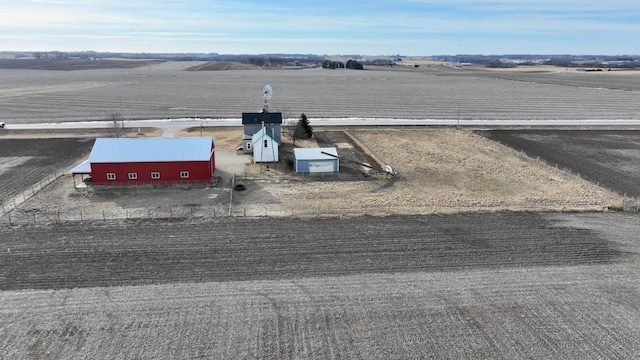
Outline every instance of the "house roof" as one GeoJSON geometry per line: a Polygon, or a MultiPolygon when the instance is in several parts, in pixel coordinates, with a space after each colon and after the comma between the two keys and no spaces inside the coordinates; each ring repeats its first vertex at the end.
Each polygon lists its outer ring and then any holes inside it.
{"type": "Polygon", "coordinates": [[[264,136],[266,136],[272,139],[277,143],[280,144],[280,136],[276,133],[274,133],[272,129],[266,127],[262,127],[261,129],[252,136],[252,144],[256,142],[261,140],[264,136]]]}
{"type": "Polygon", "coordinates": [[[338,157],[337,150],[334,146],[333,148],[293,148],[294,156],[295,160],[339,160],[335,157],[331,156],[321,153],[324,152],[334,155],[338,157]]]}
{"type": "Polygon", "coordinates": [[[282,124],[282,113],[278,112],[260,112],[256,113],[242,113],[242,125],[258,125],[263,123],[268,124],[282,124]]]}
{"type": "Polygon", "coordinates": [[[211,154],[213,146],[213,139],[209,137],[188,137],[184,138],[147,138],[143,139],[131,138],[97,138],[88,159],[88,163],[113,163],[136,162],[160,162],[183,161],[207,161],[211,158],[211,154]]]}

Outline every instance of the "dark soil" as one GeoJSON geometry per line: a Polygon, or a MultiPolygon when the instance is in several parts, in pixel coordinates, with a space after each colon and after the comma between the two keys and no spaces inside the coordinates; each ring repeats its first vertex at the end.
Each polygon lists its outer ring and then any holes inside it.
{"type": "Polygon", "coordinates": [[[185,70],[190,71],[211,71],[234,70],[258,70],[262,69],[258,66],[249,64],[245,64],[237,62],[219,61],[215,61],[213,62],[208,62],[203,64],[190,67],[185,70]]]}
{"type": "Polygon", "coordinates": [[[0,139],[0,161],[5,157],[32,157],[26,162],[0,174],[0,204],[4,204],[13,197],[50,175],[62,169],[67,170],[66,167],[71,167],[75,161],[88,154],[93,146],[94,139],[84,138],[54,138],[16,139],[0,139]]]}
{"type": "Polygon", "coordinates": [[[443,216],[373,217],[342,219],[254,219],[232,218],[201,224],[172,223],[167,221],[108,225],[83,223],[51,226],[0,227],[0,290],[67,288],[167,283],[283,279],[321,276],[494,268],[510,268],[602,264],[620,261],[625,254],[590,230],[558,227],[536,214],[503,213],[499,214],[474,214],[443,216]]]}
{"type": "Polygon", "coordinates": [[[105,69],[125,69],[151,65],[163,62],[162,60],[65,60],[43,59],[0,59],[0,68],[11,69],[55,70],[63,70],[67,71],[74,70],[105,69]]]}
{"type": "Polygon", "coordinates": [[[539,158],[545,161],[550,165],[567,170],[591,182],[622,194],[633,197],[640,197],[640,131],[634,130],[621,131],[609,130],[493,130],[491,131],[477,131],[478,134],[523,152],[532,158],[539,158]]]}

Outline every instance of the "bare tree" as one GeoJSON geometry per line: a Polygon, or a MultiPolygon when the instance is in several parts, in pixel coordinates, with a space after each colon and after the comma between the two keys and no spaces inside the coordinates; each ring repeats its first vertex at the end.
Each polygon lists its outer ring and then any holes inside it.
{"type": "Polygon", "coordinates": [[[125,132],[124,129],[124,119],[122,114],[118,112],[113,112],[110,116],[110,127],[113,137],[118,138],[123,136],[125,132]]]}

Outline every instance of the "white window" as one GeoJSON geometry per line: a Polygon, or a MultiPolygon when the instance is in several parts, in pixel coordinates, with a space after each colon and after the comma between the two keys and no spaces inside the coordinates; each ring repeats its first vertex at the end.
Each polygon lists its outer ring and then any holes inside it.
{"type": "Polygon", "coordinates": [[[250,150],[251,150],[251,143],[247,143],[247,149],[250,150]]]}
{"type": "Polygon", "coordinates": [[[137,173],[128,173],[128,177],[130,180],[134,180],[137,179],[137,173]]]}
{"type": "Polygon", "coordinates": [[[160,172],[152,172],[151,174],[151,178],[154,179],[159,179],[160,177],[160,172]]]}
{"type": "Polygon", "coordinates": [[[107,180],[115,180],[116,178],[116,174],[114,173],[107,173],[106,176],[107,176],[107,180]]]}
{"type": "Polygon", "coordinates": [[[264,140],[264,147],[267,148],[268,148],[268,140],[264,140]]]}
{"type": "Polygon", "coordinates": [[[183,178],[189,178],[189,172],[187,171],[183,171],[181,172],[180,173],[180,177],[183,178]]]}

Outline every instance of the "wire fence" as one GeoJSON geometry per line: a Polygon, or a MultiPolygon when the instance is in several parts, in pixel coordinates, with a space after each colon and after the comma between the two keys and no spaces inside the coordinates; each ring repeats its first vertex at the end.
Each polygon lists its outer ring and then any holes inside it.
{"type": "Polygon", "coordinates": [[[109,210],[56,211],[28,210],[14,210],[0,217],[0,224],[13,225],[40,224],[51,224],[69,222],[109,222],[127,220],[158,219],[210,219],[228,216],[228,210],[226,205],[218,206],[196,207],[190,206],[182,206],[162,208],[141,208],[109,210]]]}
{"type": "MultiPolygon", "coordinates": [[[[305,209],[291,208],[286,208],[281,205],[255,205],[247,206],[221,205],[200,207],[192,206],[178,206],[162,208],[145,208],[106,210],[60,211],[24,210],[13,210],[0,217],[0,224],[9,225],[52,224],[71,222],[86,222],[90,223],[144,220],[179,220],[202,221],[212,220],[218,218],[241,217],[289,217],[302,218],[327,217],[389,216],[447,214],[466,213],[493,213],[507,211],[513,212],[592,211],[605,211],[601,206],[578,204],[559,204],[555,206],[517,206],[501,207],[479,206],[472,207],[466,206],[455,207],[431,206],[403,206],[369,207],[337,209],[321,208],[309,208],[305,209]]],[[[637,200],[627,198],[620,210],[631,211],[638,211],[640,204],[637,200]]]]}
{"type": "MultiPolygon", "coordinates": [[[[145,219],[177,219],[206,220],[224,217],[341,217],[370,216],[419,215],[471,212],[480,213],[506,211],[535,212],[546,211],[600,211],[605,210],[602,206],[574,203],[562,203],[549,205],[504,207],[492,206],[470,206],[448,207],[441,205],[365,207],[342,209],[321,207],[301,209],[280,204],[239,204],[234,202],[234,189],[243,181],[265,180],[271,178],[269,175],[259,176],[245,174],[226,179],[216,186],[224,187],[230,186],[229,202],[212,205],[190,205],[166,207],[153,207],[121,209],[105,209],[73,211],[46,211],[46,209],[21,209],[20,205],[66,173],[59,169],[1,205],[0,224],[10,225],[62,223],[67,222],[106,222],[145,219]]],[[[621,203],[611,206],[616,210],[640,212],[640,199],[625,195],[621,203]]],[[[341,179],[339,174],[326,174],[328,179],[341,179]]],[[[316,180],[324,174],[312,174],[308,177],[316,180]]]]}
{"type": "Polygon", "coordinates": [[[18,194],[8,199],[2,203],[2,206],[0,216],[3,216],[15,209],[16,209],[23,203],[33,196],[45,187],[53,182],[65,174],[65,169],[58,169],[37,182],[18,194]]]}

